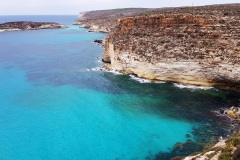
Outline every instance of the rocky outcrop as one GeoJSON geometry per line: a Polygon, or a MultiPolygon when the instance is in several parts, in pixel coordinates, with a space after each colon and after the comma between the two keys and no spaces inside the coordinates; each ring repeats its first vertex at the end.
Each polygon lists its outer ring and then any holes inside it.
{"type": "Polygon", "coordinates": [[[180,158],[180,160],[218,160],[218,158],[220,155],[222,151],[220,150],[223,150],[226,146],[226,140],[220,140],[216,145],[202,152],[195,155],[192,155],[184,158],[180,158]]]}
{"type": "Polygon", "coordinates": [[[139,15],[120,19],[116,28],[107,35],[105,42],[105,49],[103,61],[107,63],[106,68],[116,70],[124,73],[137,75],[139,77],[149,79],[155,81],[165,81],[176,82],[188,85],[207,86],[211,86],[229,89],[240,89],[240,4],[232,4],[230,5],[219,5],[200,7],[172,8],[168,9],[157,10],[139,15]]]}
{"type": "Polygon", "coordinates": [[[227,109],[220,109],[219,113],[229,118],[231,122],[231,129],[232,135],[228,137],[225,139],[220,138],[218,142],[214,145],[212,145],[212,142],[205,146],[203,151],[194,153],[186,157],[185,158],[180,156],[172,158],[171,160],[231,160],[231,159],[235,160],[239,160],[240,158],[240,114],[239,116],[240,111],[240,107],[235,107],[233,106],[227,109]]]}
{"type": "Polygon", "coordinates": [[[128,8],[124,9],[120,9],[106,10],[93,11],[85,12],[81,12],[78,19],[73,23],[80,26],[80,27],[89,29],[90,31],[97,32],[109,32],[115,28],[118,23],[118,19],[125,17],[132,16],[141,13],[154,10],[155,9],[136,8],[128,8]]]}
{"type": "Polygon", "coordinates": [[[232,107],[228,110],[226,112],[227,114],[230,118],[240,120],[240,108],[238,107],[233,107],[235,106],[232,107]]]}
{"type": "Polygon", "coordinates": [[[194,155],[191,155],[182,159],[180,156],[178,160],[232,160],[239,160],[240,158],[240,133],[234,133],[232,136],[225,140],[220,140],[215,146],[207,148],[203,151],[194,155]]]}
{"type": "Polygon", "coordinates": [[[23,21],[19,21],[17,22],[9,22],[0,24],[0,32],[8,31],[12,31],[27,30],[31,30],[48,29],[52,29],[63,28],[67,28],[67,26],[61,24],[50,22],[39,22],[23,21]]]}
{"type": "Polygon", "coordinates": [[[232,106],[231,108],[224,111],[224,114],[228,116],[230,118],[231,122],[231,129],[233,132],[236,131],[240,131],[240,107],[236,107],[232,106]]]}

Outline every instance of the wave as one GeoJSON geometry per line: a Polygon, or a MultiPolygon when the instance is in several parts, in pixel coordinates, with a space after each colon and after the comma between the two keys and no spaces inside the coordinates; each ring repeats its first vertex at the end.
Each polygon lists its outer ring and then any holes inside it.
{"type": "Polygon", "coordinates": [[[115,70],[106,70],[106,72],[108,72],[118,75],[122,75],[124,74],[115,70]]]}
{"type": "Polygon", "coordinates": [[[102,59],[98,59],[94,62],[100,63],[104,63],[102,61],[102,59]]]}
{"type": "Polygon", "coordinates": [[[152,81],[141,78],[137,77],[133,75],[129,75],[131,79],[135,80],[141,83],[152,83],[152,81]]]}
{"type": "Polygon", "coordinates": [[[100,67],[94,67],[96,68],[86,69],[88,71],[101,71],[103,69],[100,67]]]}
{"type": "Polygon", "coordinates": [[[173,84],[174,86],[181,89],[187,88],[185,89],[199,90],[207,90],[214,89],[214,87],[203,87],[197,86],[185,85],[174,83],[173,84]]]}

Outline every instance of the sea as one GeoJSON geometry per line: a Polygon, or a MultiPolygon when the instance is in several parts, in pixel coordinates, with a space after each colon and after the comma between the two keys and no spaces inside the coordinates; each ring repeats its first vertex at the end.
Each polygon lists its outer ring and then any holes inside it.
{"type": "Polygon", "coordinates": [[[155,83],[140,79],[132,75],[125,75],[114,72],[100,70],[103,65],[101,61],[104,48],[92,41],[96,39],[101,39],[105,37],[106,33],[94,33],[73,24],[78,15],[66,16],[0,16],[0,23],[12,21],[24,21],[57,22],[69,26],[65,29],[51,29],[28,31],[0,32],[0,160],[147,160],[168,160],[176,156],[185,156],[194,152],[200,151],[210,142],[215,142],[230,135],[231,131],[230,120],[219,113],[219,108],[227,108],[239,103],[240,93],[232,91],[209,88],[190,87],[172,83],[155,83]]]}

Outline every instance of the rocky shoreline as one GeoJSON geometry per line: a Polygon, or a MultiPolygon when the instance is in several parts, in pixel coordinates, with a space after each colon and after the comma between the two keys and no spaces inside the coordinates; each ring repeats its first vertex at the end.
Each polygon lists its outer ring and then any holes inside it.
{"type": "MultiPolygon", "coordinates": [[[[218,5],[195,7],[187,7],[147,10],[127,16],[123,15],[117,18],[119,20],[100,17],[94,20],[94,16],[88,19],[87,13],[82,14],[84,20],[78,20],[77,24],[96,32],[103,31],[109,33],[104,40],[105,49],[103,59],[105,63],[104,68],[110,70],[115,70],[122,73],[131,74],[153,81],[161,81],[174,82],[186,85],[191,85],[207,87],[213,87],[240,91],[240,4],[228,4],[226,5],[218,5]]],[[[233,128],[233,135],[225,140],[221,140],[215,145],[204,150],[203,152],[183,158],[181,157],[176,157],[172,160],[178,160],[182,159],[189,160],[201,160],[233,159],[235,160],[240,159],[240,135],[239,131],[240,121],[240,108],[232,107],[229,109],[219,111],[230,118],[233,128]]]]}
{"type": "Polygon", "coordinates": [[[235,160],[239,160],[240,158],[240,111],[240,107],[235,107],[233,106],[228,109],[220,109],[220,114],[222,114],[226,116],[230,119],[232,127],[232,135],[226,139],[220,139],[218,143],[213,146],[209,147],[205,149],[201,152],[194,155],[190,155],[190,156],[184,158],[176,157],[175,160],[177,160],[177,158],[180,160],[206,160],[231,160],[231,159],[235,160]]]}
{"type": "Polygon", "coordinates": [[[155,81],[164,81],[175,82],[187,85],[192,85],[208,87],[214,87],[228,89],[240,90],[240,32],[239,27],[240,23],[240,5],[236,5],[231,7],[221,6],[215,6],[173,9],[169,9],[169,11],[159,11],[149,14],[145,14],[138,16],[123,18],[119,21],[119,25],[106,36],[105,43],[104,62],[107,62],[106,68],[116,70],[128,74],[134,74],[139,77],[155,81]]]}
{"type": "Polygon", "coordinates": [[[105,39],[105,49],[103,59],[106,63],[105,68],[127,74],[133,74],[139,77],[154,81],[163,81],[174,82],[186,85],[193,85],[207,87],[213,87],[227,89],[240,90],[240,31],[238,26],[240,25],[240,4],[229,4],[227,5],[217,5],[197,7],[167,8],[163,9],[141,10],[124,15],[124,10],[121,10],[121,15],[116,13],[111,10],[110,18],[106,18],[105,14],[100,15],[103,11],[86,12],[79,17],[83,18],[78,20],[75,23],[96,32],[110,32],[105,39]],[[95,17],[98,12],[101,17],[95,17]]]}
{"type": "Polygon", "coordinates": [[[52,29],[67,28],[67,26],[60,24],[52,22],[40,22],[24,21],[19,21],[17,22],[8,22],[0,24],[0,32],[13,31],[29,30],[33,30],[48,29],[52,29]]]}

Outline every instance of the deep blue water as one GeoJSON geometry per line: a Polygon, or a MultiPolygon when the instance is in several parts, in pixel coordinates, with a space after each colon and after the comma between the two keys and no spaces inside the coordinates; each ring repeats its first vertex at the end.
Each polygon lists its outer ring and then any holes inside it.
{"type": "Polygon", "coordinates": [[[0,16],[0,22],[23,20],[46,21],[63,23],[70,27],[66,29],[51,29],[34,31],[0,32],[0,159],[7,160],[45,159],[50,160],[81,159],[108,160],[157,159],[165,160],[178,155],[185,155],[201,149],[211,139],[230,134],[229,120],[219,115],[217,111],[221,108],[225,108],[237,103],[240,94],[235,92],[212,89],[206,90],[181,88],[169,83],[162,84],[152,83],[141,83],[128,76],[106,72],[89,70],[103,65],[100,61],[104,48],[93,43],[93,39],[100,39],[106,36],[105,34],[87,32],[87,30],[71,25],[78,16],[0,16]],[[177,147],[181,143],[185,149],[177,147]]]}

